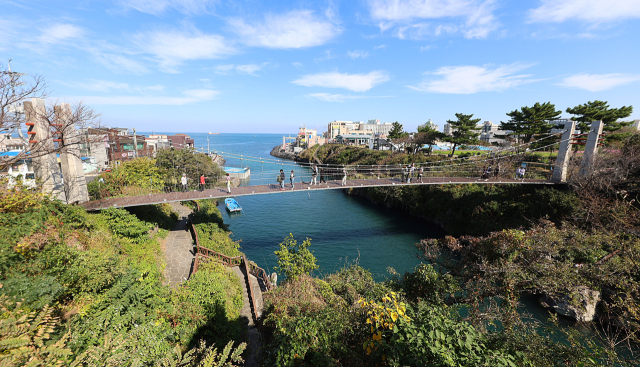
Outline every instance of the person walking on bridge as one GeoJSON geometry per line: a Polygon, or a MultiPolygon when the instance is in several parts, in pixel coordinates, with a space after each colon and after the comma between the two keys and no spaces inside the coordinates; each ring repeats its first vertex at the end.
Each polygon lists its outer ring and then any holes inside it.
{"type": "Polygon", "coordinates": [[[188,191],[187,180],[186,174],[183,174],[181,178],[182,191],[184,192],[188,191]]]}
{"type": "Polygon", "coordinates": [[[415,164],[412,164],[409,170],[410,172],[410,176],[408,180],[408,183],[410,183],[413,178],[415,169],[415,164]]]}
{"type": "Polygon", "coordinates": [[[280,172],[280,180],[281,190],[284,190],[285,188],[285,175],[283,171],[283,169],[281,169],[280,172]]]}
{"type": "Polygon", "coordinates": [[[346,185],[347,175],[347,171],[346,166],[343,166],[342,172],[343,172],[342,182],[342,186],[346,185]]]}
{"type": "Polygon", "coordinates": [[[229,173],[226,173],[226,179],[227,189],[227,193],[230,193],[230,185],[231,179],[229,173]]]}
{"type": "Polygon", "coordinates": [[[312,168],[312,177],[310,185],[317,184],[318,184],[317,179],[318,173],[318,169],[317,165],[313,165],[312,168]]]}
{"type": "Polygon", "coordinates": [[[420,179],[420,183],[423,183],[423,174],[424,170],[423,166],[420,166],[418,174],[418,178],[420,179]]]}
{"type": "Polygon", "coordinates": [[[294,170],[291,170],[290,177],[290,179],[292,190],[294,189],[294,170]]]}
{"type": "Polygon", "coordinates": [[[205,175],[203,173],[200,177],[200,183],[199,181],[200,186],[200,190],[201,192],[204,191],[205,187],[205,185],[206,181],[205,181],[207,177],[203,176],[205,175]]]}

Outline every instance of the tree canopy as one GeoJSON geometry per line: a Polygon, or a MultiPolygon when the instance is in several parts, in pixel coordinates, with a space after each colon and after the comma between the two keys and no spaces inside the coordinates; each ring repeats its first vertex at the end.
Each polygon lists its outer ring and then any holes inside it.
{"type": "Polygon", "coordinates": [[[452,135],[444,138],[445,141],[453,143],[452,154],[454,154],[457,145],[475,144],[478,143],[478,138],[480,133],[477,129],[476,124],[482,119],[478,118],[472,120],[473,114],[469,114],[455,113],[457,120],[447,120],[452,130],[452,135]]]}
{"type": "Polygon", "coordinates": [[[438,140],[442,140],[446,135],[433,128],[430,125],[418,126],[418,133],[415,134],[413,138],[415,144],[421,147],[425,145],[429,145],[428,152],[430,154],[432,150],[431,146],[435,144],[438,140]]]}
{"type": "Polygon", "coordinates": [[[388,137],[388,138],[392,139],[396,139],[401,137],[405,135],[406,134],[403,129],[403,125],[396,121],[397,122],[393,122],[391,131],[389,132],[388,137]]]}
{"type": "Polygon", "coordinates": [[[548,134],[555,125],[553,121],[557,120],[560,116],[561,110],[556,110],[555,105],[549,102],[543,103],[536,102],[532,107],[524,106],[519,110],[517,109],[506,114],[510,119],[509,121],[500,123],[500,129],[506,133],[500,137],[511,135],[517,138],[521,138],[524,143],[529,143],[535,135],[542,134],[548,134]]]}
{"type": "Polygon", "coordinates": [[[190,184],[196,184],[201,174],[211,179],[214,179],[223,175],[223,171],[214,163],[210,157],[203,153],[200,153],[190,148],[178,149],[170,148],[172,149],[162,149],[158,151],[156,158],[158,166],[163,174],[166,184],[173,185],[178,184],[183,173],[186,174],[190,184]]]}
{"type": "Polygon", "coordinates": [[[623,127],[630,125],[633,122],[619,122],[618,119],[625,118],[631,115],[633,108],[632,106],[623,106],[619,108],[610,108],[607,101],[594,100],[571,108],[567,108],[566,112],[574,115],[573,120],[577,121],[577,128],[583,132],[590,130],[591,122],[602,120],[604,124],[604,131],[612,132],[618,130],[623,127]]]}

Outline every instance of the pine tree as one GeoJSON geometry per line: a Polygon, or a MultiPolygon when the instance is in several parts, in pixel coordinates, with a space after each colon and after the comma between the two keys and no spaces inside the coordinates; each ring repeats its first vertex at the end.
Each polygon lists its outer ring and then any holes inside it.
{"type": "Polygon", "coordinates": [[[574,115],[573,120],[577,121],[577,127],[580,131],[585,132],[589,131],[592,121],[597,121],[602,120],[604,124],[604,130],[610,132],[618,130],[623,127],[630,125],[633,122],[618,122],[617,119],[629,117],[633,111],[633,106],[623,106],[619,108],[610,108],[606,101],[596,100],[592,102],[590,101],[582,105],[579,105],[572,108],[567,108],[566,112],[574,115]]]}
{"type": "Polygon", "coordinates": [[[548,134],[555,125],[553,122],[560,117],[561,111],[555,109],[555,105],[549,102],[543,103],[536,102],[532,107],[524,106],[519,110],[517,109],[506,114],[511,119],[507,122],[501,122],[499,129],[503,131],[511,131],[511,133],[506,133],[503,135],[498,135],[498,137],[505,137],[509,135],[521,137],[523,142],[529,143],[535,135],[542,134],[548,134]]]}
{"type": "Polygon", "coordinates": [[[399,138],[403,136],[404,135],[403,126],[403,125],[397,122],[397,121],[392,124],[392,128],[388,135],[388,138],[393,139],[399,138]]]}
{"type": "Polygon", "coordinates": [[[479,140],[478,139],[480,132],[476,125],[481,119],[479,118],[472,120],[473,114],[467,115],[460,113],[456,113],[457,121],[447,120],[450,125],[453,132],[451,136],[445,138],[445,141],[453,143],[452,156],[455,152],[456,146],[458,145],[477,144],[479,140]]]}

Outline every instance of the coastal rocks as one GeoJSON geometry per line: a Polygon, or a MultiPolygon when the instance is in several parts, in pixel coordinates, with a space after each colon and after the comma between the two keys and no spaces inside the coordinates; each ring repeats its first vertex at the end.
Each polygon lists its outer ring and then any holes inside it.
{"type": "Polygon", "coordinates": [[[558,299],[548,296],[543,297],[539,300],[542,306],[553,309],[557,313],[581,322],[591,322],[595,317],[597,304],[600,300],[600,292],[590,289],[585,286],[579,286],[569,295],[564,295],[562,298],[558,299]]]}
{"type": "Polygon", "coordinates": [[[279,158],[292,160],[296,160],[296,154],[295,154],[291,152],[287,152],[281,151],[281,146],[279,145],[275,147],[274,147],[270,153],[270,155],[279,158]]]}

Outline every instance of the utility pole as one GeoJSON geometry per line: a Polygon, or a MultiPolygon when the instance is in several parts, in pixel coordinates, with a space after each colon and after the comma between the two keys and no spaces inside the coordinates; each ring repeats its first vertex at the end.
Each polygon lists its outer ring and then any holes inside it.
{"type": "Polygon", "coordinates": [[[133,134],[134,152],[134,158],[137,158],[137,143],[136,130],[137,129],[133,128],[133,134]]]}

